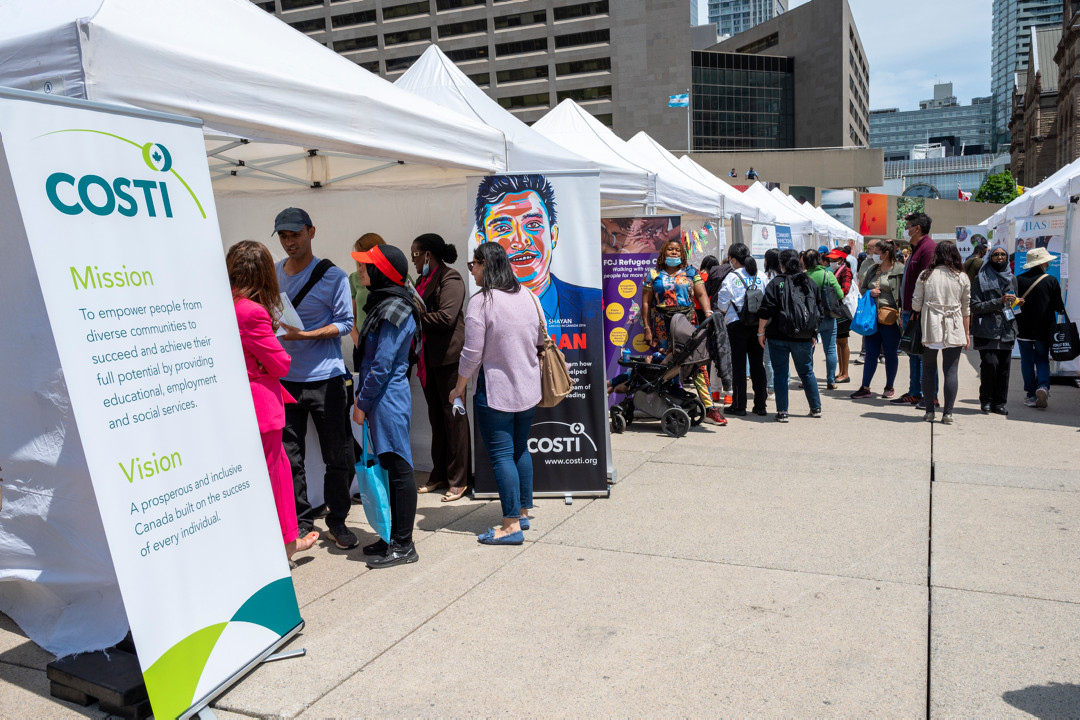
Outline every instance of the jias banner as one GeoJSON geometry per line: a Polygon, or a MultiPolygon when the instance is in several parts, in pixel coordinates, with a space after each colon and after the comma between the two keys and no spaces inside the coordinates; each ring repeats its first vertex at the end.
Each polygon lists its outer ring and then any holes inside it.
{"type": "MultiPolygon", "coordinates": [[[[29,298],[4,297],[9,310],[43,301],[79,435],[65,439],[64,453],[83,452],[154,714],[174,718],[209,698],[302,625],[278,524],[225,270],[201,127],[193,121],[149,119],[127,109],[114,113],[71,101],[0,98],[0,200],[5,206],[4,250],[33,281],[29,298]]],[[[33,544],[47,575],[53,546],[47,539],[33,544]]],[[[0,396],[14,397],[20,378],[4,372],[0,396]]],[[[19,315],[13,312],[8,333],[19,333],[19,315]]],[[[82,521],[96,524],[92,501],[82,521]]],[[[56,527],[58,538],[75,529],[56,527]]]]}
{"type": "MultiPolygon", "coordinates": [[[[596,229],[599,224],[599,184],[597,176],[574,173],[507,174],[470,178],[468,200],[475,222],[469,246],[470,257],[478,243],[496,242],[504,246],[517,279],[540,299],[549,332],[565,356],[575,386],[570,395],[554,408],[537,408],[528,445],[533,461],[535,495],[607,494],[607,425],[601,291],[600,244],[596,229]]],[[[498,494],[493,474],[480,432],[474,432],[476,492],[480,495],[498,494]]],[[[470,293],[478,289],[470,278],[470,293]]]]}
{"type": "Polygon", "coordinates": [[[1044,248],[1055,257],[1046,271],[1061,281],[1062,256],[1064,251],[1065,213],[1017,218],[1015,222],[1015,253],[1014,264],[1016,275],[1021,273],[1028,252],[1037,248],[1044,248]]]}

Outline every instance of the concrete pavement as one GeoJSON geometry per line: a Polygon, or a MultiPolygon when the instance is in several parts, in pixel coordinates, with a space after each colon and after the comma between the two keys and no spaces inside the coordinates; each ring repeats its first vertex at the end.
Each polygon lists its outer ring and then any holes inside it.
{"type": "MultiPolygon", "coordinates": [[[[326,544],[302,560],[293,574],[307,628],[291,645],[308,649],[307,657],[264,665],[214,703],[218,717],[788,715],[859,716],[1080,716],[1080,460],[1080,390],[1055,385],[1046,412],[1022,407],[1019,368],[1014,366],[1009,418],[978,413],[975,352],[962,363],[956,426],[926,425],[916,409],[847,399],[858,383],[823,393],[824,418],[811,420],[796,378],[791,387],[791,423],[782,425],[769,418],[732,418],[727,428],[702,426],[678,441],[662,435],[657,423],[641,422],[611,440],[620,480],[607,500],[539,501],[525,546],[500,548],[479,546],[473,536],[499,520],[497,501],[438,502],[438,496],[420,495],[416,537],[420,563],[384,571],[367,571],[359,551],[341,552],[326,544]]],[[[51,659],[0,615],[0,717],[102,716],[49,698],[43,667],[51,659]]],[[[373,538],[357,510],[350,521],[365,543],[373,538]]],[[[906,359],[902,359],[897,389],[906,387],[906,359]]]]}

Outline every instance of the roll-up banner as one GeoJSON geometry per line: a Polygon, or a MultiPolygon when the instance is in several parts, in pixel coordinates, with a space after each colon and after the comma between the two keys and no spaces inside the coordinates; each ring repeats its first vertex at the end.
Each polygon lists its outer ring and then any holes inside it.
{"type": "Polygon", "coordinates": [[[962,259],[966,260],[972,255],[975,247],[983,244],[989,249],[993,243],[993,231],[986,225],[970,225],[966,226],[955,226],[955,242],[962,259]]]}
{"type": "Polygon", "coordinates": [[[777,248],[781,250],[788,249],[794,249],[793,239],[790,226],[784,225],[776,225],[775,229],[777,248]]]}
{"type": "MultiPolygon", "coordinates": [[[[1017,218],[1015,222],[1015,243],[1014,272],[1018,274],[1022,273],[1028,252],[1037,248],[1044,248],[1055,257],[1047,269],[1047,273],[1061,281],[1062,257],[1065,250],[1064,243],[1066,220],[1065,213],[1043,215],[1017,218]]],[[[1069,267],[1066,259],[1065,268],[1069,267]]]]}
{"type": "MultiPolygon", "coordinates": [[[[650,350],[645,342],[640,303],[642,283],[649,269],[655,268],[661,247],[670,240],[681,240],[683,236],[680,216],[653,216],[607,218],[601,219],[601,246],[603,253],[604,344],[607,378],[613,378],[625,371],[618,364],[623,347],[629,345],[633,357],[641,357],[650,350]]],[[[621,400],[621,396],[609,396],[607,407],[621,400]]]]}
{"type": "MultiPolygon", "coordinates": [[[[84,454],[153,711],[158,718],[180,717],[202,706],[302,627],[276,514],[226,275],[200,123],[68,100],[5,92],[0,97],[0,195],[13,210],[3,218],[3,246],[26,259],[25,272],[37,277],[80,437],[71,439],[70,451],[84,454]]],[[[3,296],[15,334],[21,298],[3,296]]],[[[2,396],[18,392],[19,378],[3,374],[2,396]]]]}
{"type": "Polygon", "coordinates": [[[752,225],[751,250],[751,254],[760,260],[768,250],[777,247],[777,238],[776,227],[771,224],[760,224],[756,223],[752,225]]]}
{"type": "MultiPolygon", "coordinates": [[[[541,174],[503,174],[469,178],[467,202],[474,219],[474,229],[469,244],[470,256],[479,243],[496,242],[505,248],[515,274],[523,285],[538,296],[546,318],[549,333],[563,353],[576,387],[557,407],[536,409],[528,446],[533,462],[535,496],[606,496],[608,492],[607,411],[603,336],[600,241],[596,229],[600,222],[599,179],[595,173],[558,172],[541,174]]],[[[497,497],[497,489],[489,458],[479,431],[474,428],[475,490],[477,497],[497,497]]],[[[479,290],[470,276],[470,295],[479,290]]]]}

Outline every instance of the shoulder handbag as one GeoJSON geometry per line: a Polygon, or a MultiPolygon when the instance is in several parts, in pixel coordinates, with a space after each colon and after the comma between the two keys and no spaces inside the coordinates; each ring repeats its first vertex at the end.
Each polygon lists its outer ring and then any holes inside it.
{"type": "Polygon", "coordinates": [[[822,297],[821,304],[824,317],[842,320],[850,320],[851,316],[844,304],[842,299],[838,298],[833,290],[827,282],[827,277],[823,276],[821,285],[819,289],[822,297]]]}
{"type": "Polygon", "coordinates": [[[542,397],[538,407],[549,408],[557,405],[573,390],[574,383],[567,369],[564,355],[546,330],[546,322],[538,301],[534,298],[540,325],[544,330],[545,339],[543,348],[537,353],[540,363],[542,397]]]}
{"type": "Polygon", "coordinates": [[[913,314],[905,327],[899,343],[899,349],[908,354],[922,354],[922,329],[920,317],[920,313],[917,312],[913,314]]]}

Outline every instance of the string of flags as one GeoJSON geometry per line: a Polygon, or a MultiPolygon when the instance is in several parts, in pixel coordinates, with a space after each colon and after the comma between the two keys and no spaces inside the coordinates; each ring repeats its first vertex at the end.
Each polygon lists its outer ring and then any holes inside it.
{"type": "Polygon", "coordinates": [[[706,240],[713,229],[711,223],[707,222],[698,230],[687,230],[684,234],[684,242],[687,248],[696,253],[701,253],[705,252],[706,246],[706,240]]]}

